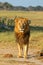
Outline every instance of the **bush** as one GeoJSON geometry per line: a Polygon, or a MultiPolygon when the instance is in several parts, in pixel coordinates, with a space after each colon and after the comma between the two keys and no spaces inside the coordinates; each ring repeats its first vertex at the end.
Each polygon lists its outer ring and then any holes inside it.
{"type": "Polygon", "coordinates": [[[14,20],[7,17],[1,17],[0,20],[0,31],[13,31],[14,25],[14,20]]]}

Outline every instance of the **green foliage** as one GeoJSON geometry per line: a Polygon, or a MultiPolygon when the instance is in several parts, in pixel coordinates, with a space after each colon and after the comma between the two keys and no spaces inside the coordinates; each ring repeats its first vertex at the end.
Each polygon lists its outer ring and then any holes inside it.
{"type": "Polygon", "coordinates": [[[12,31],[14,27],[14,20],[6,17],[1,17],[0,20],[0,31],[12,31]]]}

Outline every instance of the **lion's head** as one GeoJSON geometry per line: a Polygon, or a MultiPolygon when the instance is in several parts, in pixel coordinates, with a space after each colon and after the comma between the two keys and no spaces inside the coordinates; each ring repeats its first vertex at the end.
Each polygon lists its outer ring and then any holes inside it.
{"type": "Polygon", "coordinates": [[[20,32],[24,32],[26,29],[28,25],[29,27],[30,20],[29,20],[26,18],[18,17],[20,18],[16,18],[15,21],[15,26],[16,30],[20,32]]]}

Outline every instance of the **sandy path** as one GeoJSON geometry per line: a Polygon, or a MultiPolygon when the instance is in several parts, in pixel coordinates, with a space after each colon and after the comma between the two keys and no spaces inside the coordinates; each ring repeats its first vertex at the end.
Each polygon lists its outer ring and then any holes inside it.
{"type": "Polygon", "coordinates": [[[17,54],[17,50],[11,49],[0,49],[0,65],[16,65],[14,64],[19,65],[43,65],[43,63],[40,59],[39,61],[35,56],[37,56],[33,53],[35,52],[31,50],[29,50],[29,55],[28,59],[21,58],[17,58],[16,56],[17,54]],[[14,57],[12,58],[3,58],[3,55],[7,53],[10,53],[14,55],[14,57]],[[16,52],[16,53],[15,54],[15,52],[16,52]]]}

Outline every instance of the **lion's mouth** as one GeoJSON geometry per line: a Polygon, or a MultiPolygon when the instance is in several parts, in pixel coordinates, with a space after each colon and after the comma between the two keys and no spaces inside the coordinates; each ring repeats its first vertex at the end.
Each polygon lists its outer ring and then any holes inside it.
{"type": "Polygon", "coordinates": [[[24,32],[24,29],[19,29],[20,32],[24,32]]]}
{"type": "Polygon", "coordinates": [[[20,32],[24,32],[24,28],[22,26],[21,29],[18,25],[18,28],[20,32]]]}

